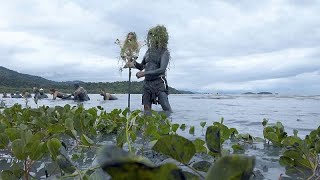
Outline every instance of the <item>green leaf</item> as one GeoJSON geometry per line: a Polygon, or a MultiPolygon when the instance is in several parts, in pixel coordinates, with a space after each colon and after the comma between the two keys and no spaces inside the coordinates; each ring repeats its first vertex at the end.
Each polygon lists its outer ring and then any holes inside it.
{"type": "Polygon", "coordinates": [[[12,162],[10,169],[13,173],[15,175],[16,179],[19,179],[23,176],[24,172],[23,168],[24,168],[23,162],[18,162],[20,163],[15,162],[13,164],[12,162]]]}
{"type": "Polygon", "coordinates": [[[65,121],[65,128],[68,130],[74,130],[74,127],[73,123],[74,123],[72,118],[67,118],[65,121]]]}
{"type": "Polygon", "coordinates": [[[70,111],[71,107],[69,104],[67,104],[64,106],[64,110],[67,112],[70,111]]]}
{"type": "Polygon", "coordinates": [[[276,130],[271,127],[265,127],[263,131],[264,138],[268,139],[266,138],[268,137],[266,137],[269,132],[276,132],[274,131],[276,130]]]}
{"type": "Polygon", "coordinates": [[[284,128],[284,127],[281,122],[276,122],[276,127],[283,130],[284,128]]]}
{"type": "Polygon", "coordinates": [[[28,144],[30,141],[32,137],[33,136],[31,131],[29,130],[24,130],[26,131],[22,131],[21,134],[21,139],[25,142],[23,143],[28,144]]]}
{"type": "Polygon", "coordinates": [[[185,124],[181,124],[180,128],[183,132],[185,130],[186,126],[185,124]]]}
{"type": "Polygon", "coordinates": [[[0,149],[3,149],[7,147],[10,141],[8,136],[4,133],[0,133],[0,149]]]}
{"type": "Polygon", "coordinates": [[[278,136],[276,133],[272,132],[268,132],[265,137],[267,139],[271,141],[274,145],[278,145],[279,141],[278,136]]]}
{"type": "Polygon", "coordinates": [[[20,139],[21,137],[20,130],[16,128],[7,128],[6,130],[5,128],[5,133],[6,133],[10,140],[10,141],[14,141],[16,139],[20,139]]]}
{"type": "Polygon", "coordinates": [[[165,125],[161,125],[159,126],[160,130],[160,134],[162,135],[166,135],[169,134],[170,130],[170,125],[164,124],[165,125]]]}
{"type": "Polygon", "coordinates": [[[245,150],[244,149],[240,144],[234,144],[233,146],[232,144],[232,148],[234,152],[235,153],[244,153],[245,150]]]}
{"type": "Polygon", "coordinates": [[[255,164],[255,158],[253,157],[243,156],[237,155],[234,155],[230,156],[226,156],[219,159],[216,163],[211,166],[207,174],[206,180],[221,180],[223,179],[228,180],[235,179],[233,180],[240,179],[250,179],[250,177],[253,171],[255,164]]]}
{"type": "Polygon", "coordinates": [[[74,139],[77,139],[77,131],[73,129],[74,130],[66,130],[65,133],[69,136],[74,139]]]}
{"type": "Polygon", "coordinates": [[[35,161],[40,160],[43,156],[44,155],[43,148],[45,143],[43,142],[40,143],[40,141],[36,142],[35,141],[31,147],[30,158],[30,159],[35,161]]]}
{"type": "MultiPolygon", "coordinates": [[[[156,126],[152,124],[152,125],[147,126],[145,131],[145,135],[148,136],[154,136],[158,137],[159,135],[157,129],[157,127],[156,126]]],[[[156,139],[158,139],[157,137],[156,139]]]]}
{"type": "Polygon", "coordinates": [[[129,109],[127,107],[123,112],[122,110],[122,114],[125,118],[129,112],[129,109]]]}
{"type": "Polygon", "coordinates": [[[116,139],[117,146],[122,148],[124,143],[126,142],[126,133],[125,129],[122,129],[122,130],[118,132],[116,139]]]}
{"type": "Polygon", "coordinates": [[[83,145],[90,146],[94,144],[94,141],[92,140],[84,134],[82,134],[81,139],[81,141],[83,145]]]}
{"type": "Polygon", "coordinates": [[[4,180],[10,180],[17,179],[17,178],[13,173],[13,172],[9,170],[5,170],[1,172],[1,179],[4,180]]]}
{"type": "Polygon", "coordinates": [[[288,146],[292,146],[297,143],[301,145],[302,144],[302,140],[298,137],[294,136],[288,136],[290,137],[286,137],[283,141],[283,143],[282,141],[283,145],[288,146]]]}
{"type": "Polygon", "coordinates": [[[66,156],[60,155],[59,154],[56,158],[56,161],[60,169],[64,171],[66,173],[71,174],[76,171],[76,167],[75,167],[70,159],[65,157],[66,156]]]}
{"type": "Polygon", "coordinates": [[[310,137],[311,139],[315,139],[318,133],[317,130],[314,130],[310,132],[310,137]]]}
{"type": "Polygon", "coordinates": [[[206,123],[207,122],[200,122],[200,125],[203,129],[205,127],[206,123]]]}
{"type": "Polygon", "coordinates": [[[313,168],[310,161],[306,159],[302,158],[300,159],[295,159],[294,161],[296,165],[301,166],[305,168],[307,168],[311,170],[313,170],[313,168]]]}
{"type": "Polygon", "coordinates": [[[5,130],[7,127],[4,123],[3,125],[0,121],[0,132],[5,132],[5,130]]]}
{"type": "Polygon", "coordinates": [[[176,133],[177,129],[179,128],[179,124],[172,124],[172,128],[171,126],[173,132],[176,133]]]}
{"type": "Polygon", "coordinates": [[[207,161],[199,161],[197,162],[192,165],[192,167],[198,171],[207,172],[209,169],[212,163],[211,163],[207,161]]]}
{"type": "Polygon", "coordinates": [[[286,150],[283,154],[283,156],[286,156],[293,159],[298,159],[302,158],[302,152],[297,150],[286,150]]]}
{"type": "Polygon", "coordinates": [[[182,163],[187,164],[194,155],[196,151],[194,144],[189,140],[183,137],[176,135],[168,135],[160,138],[157,142],[153,147],[152,149],[158,152],[165,154],[182,163]]]}
{"type": "Polygon", "coordinates": [[[320,141],[319,140],[315,143],[315,147],[316,153],[320,153],[320,141]]]}
{"type": "Polygon", "coordinates": [[[131,131],[129,133],[132,143],[133,141],[134,143],[137,138],[137,134],[135,132],[131,131]]]}
{"type": "Polygon", "coordinates": [[[195,127],[193,126],[191,126],[189,130],[189,134],[190,134],[194,135],[195,131],[195,127]]]}
{"type": "Polygon", "coordinates": [[[54,124],[48,127],[48,132],[53,134],[58,133],[64,133],[65,131],[65,127],[62,126],[57,124],[54,124]]]}
{"type": "Polygon", "coordinates": [[[221,153],[221,144],[220,129],[216,126],[209,126],[206,131],[206,135],[205,138],[207,146],[210,151],[214,153],[221,153]]]}
{"type": "Polygon", "coordinates": [[[56,157],[60,154],[59,149],[62,145],[60,141],[58,139],[54,138],[50,139],[47,143],[47,147],[50,153],[54,160],[55,158],[56,160],[56,157]]]}
{"type": "Polygon", "coordinates": [[[290,167],[294,165],[294,160],[286,156],[281,156],[279,160],[279,164],[282,166],[289,166],[290,167]]]}
{"type": "Polygon", "coordinates": [[[238,129],[232,128],[229,129],[229,134],[234,136],[235,135],[240,133],[236,130],[238,129]]]}
{"type": "Polygon", "coordinates": [[[15,157],[20,160],[25,160],[26,156],[25,151],[25,145],[24,141],[20,139],[17,139],[13,141],[11,147],[12,145],[12,152],[15,157]]]}
{"type": "Polygon", "coordinates": [[[195,144],[196,152],[198,152],[196,153],[203,152],[207,153],[207,149],[208,148],[204,147],[205,141],[202,140],[198,138],[197,139],[193,141],[194,146],[195,144]]]}
{"type": "Polygon", "coordinates": [[[19,124],[18,128],[19,126],[19,129],[23,130],[27,130],[29,127],[25,124],[19,124]]]}

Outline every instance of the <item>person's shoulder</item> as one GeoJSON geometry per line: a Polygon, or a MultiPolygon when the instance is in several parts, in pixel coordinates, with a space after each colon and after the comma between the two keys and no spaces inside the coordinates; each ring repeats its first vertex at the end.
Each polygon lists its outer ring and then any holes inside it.
{"type": "Polygon", "coordinates": [[[163,48],[162,51],[162,55],[169,55],[170,57],[170,53],[168,49],[167,48],[163,48]]]}

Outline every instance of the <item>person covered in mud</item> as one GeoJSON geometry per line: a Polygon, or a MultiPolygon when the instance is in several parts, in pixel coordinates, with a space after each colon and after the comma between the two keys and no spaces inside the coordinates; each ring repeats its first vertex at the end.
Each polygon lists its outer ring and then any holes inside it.
{"type": "Polygon", "coordinates": [[[122,42],[118,39],[114,42],[119,45],[121,49],[120,54],[121,59],[124,60],[125,64],[123,68],[131,68],[135,66],[130,66],[132,67],[128,66],[133,64],[130,62],[133,62],[138,58],[140,49],[145,45],[146,45],[146,42],[144,41],[140,41],[140,43],[137,39],[137,36],[135,32],[129,32],[124,42],[122,42]]]}
{"type": "Polygon", "coordinates": [[[22,94],[23,97],[26,98],[32,98],[32,95],[27,91],[23,91],[22,94]]]}
{"type": "Polygon", "coordinates": [[[166,78],[166,71],[170,58],[170,54],[167,47],[169,38],[167,30],[165,26],[159,25],[150,29],[147,36],[147,43],[148,49],[145,54],[141,63],[133,62],[135,67],[140,70],[136,75],[137,78],[145,77],[144,82],[143,89],[142,102],[145,111],[150,111],[153,104],[160,104],[163,110],[167,112],[172,112],[172,110],[168,98],[168,86],[166,78]]]}
{"type": "Polygon", "coordinates": [[[10,98],[6,92],[4,92],[2,98],[10,98]]]}
{"type": "Polygon", "coordinates": [[[11,98],[22,98],[22,96],[21,96],[19,91],[17,91],[16,94],[11,93],[13,94],[11,94],[11,98]]]}
{"type": "Polygon", "coordinates": [[[39,99],[48,98],[48,95],[44,93],[44,91],[41,87],[39,90],[39,99]]]}
{"type": "Polygon", "coordinates": [[[117,100],[118,98],[116,96],[106,92],[107,91],[101,91],[100,95],[103,96],[103,100],[117,100]]]}
{"type": "Polygon", "coordinates": [[[50,94],[54,95],[53,96],[53,100],[56,100],[57,97],[62,99],[66,99],[70,100],[74,99],[72,97],[72,95],[65,94],[61,92],[60,92],[56,89],[52,88],[51,90],[50,88],[50,94]]]}
{"type": "Polygon", "coordinates": [[[86,90],[77,83],[73,86],[75,87],[75,91],[74,94],[73,92],[74,100],[83,101],[87,101],[91,99],[89,97],[86,90]]]}
{"type": "Polygon", "coordinates": [[[34,94],[34,99],[42,99],[47,98],[49,97],[45,94],[43,89],[42,88],[38,89],[37,87],[33,87],[33,91],[35,95],[34,94]]]}

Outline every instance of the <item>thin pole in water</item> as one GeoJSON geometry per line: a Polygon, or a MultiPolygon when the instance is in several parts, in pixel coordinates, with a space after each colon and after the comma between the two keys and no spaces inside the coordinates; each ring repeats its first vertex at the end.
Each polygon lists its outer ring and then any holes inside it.
{"type": "Polygon", "coordinates": [[[130,100],[131,86],[131,67],[129,67],[129,79],[128,92],[128,109],[130,112],[130,100]]]}

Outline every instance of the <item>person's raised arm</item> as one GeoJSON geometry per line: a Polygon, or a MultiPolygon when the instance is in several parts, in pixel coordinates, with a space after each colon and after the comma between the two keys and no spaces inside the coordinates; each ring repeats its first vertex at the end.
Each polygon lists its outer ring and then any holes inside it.
{"type": "Polygon", "coordinates": [[[170,57],[170,55],[167,49],[162,55],[161,58],[160,67],[158,69],[147,71],[144,72],[144,75],[159,75],[164,74],[168,65],[170,57]]]}

